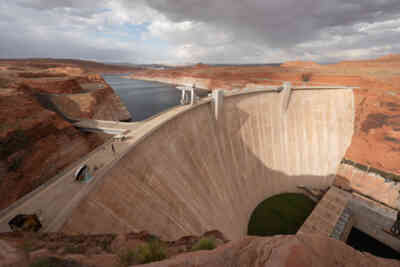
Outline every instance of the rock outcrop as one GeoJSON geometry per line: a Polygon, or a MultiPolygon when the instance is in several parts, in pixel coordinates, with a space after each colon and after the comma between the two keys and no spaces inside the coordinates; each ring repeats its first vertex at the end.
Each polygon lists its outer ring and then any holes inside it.
{"type": "Polygon", "coordinates": [[[63,74],[70,75],[78,76],[83,74],[84,73],[83,69],[82,69],[78,67],[56,67],[54,68],[49,68],[48,71],[52,73],[59,73],[63,74]]]}
{"type": "MultiPolygon", "coordinates": [[[[189,252],[197,248],[200,240],[206,241],[214,247],[219,247],[228,242],[220,232],[216,231],[211,231],[199,236],[186,236],[174,241],[166,241],[160,240],[157,236],[144,232],[137,233],[133,232],[123,235],[108,234],[94,235],[78,235],[70,236],[57,233],[36,234],[30,233],[14,233],[0,234],[0,267],[8,266],[23,267],[31,266],[39,261],[50,262],[68,263],[73,264],[68,266],[95,267],[126,266],[138,265],[145,260],[136,254],[139,248],[151,244],[158,244],[163,258],[173,258],[180,254],[189,252]]],[[[63,265],[53,265],[56,266],[65,266],[63,265]]]]}
{"type": "Polygon", "coordinates": [[[33,263],[40,261],[66,263],[70,266],[88,267],[131,266],[135,265],[154,267],[162,266],[187,267],[237,266],[254,267],[308,267],[315,266],[334,267],[338,266],[393,267],[400,266],[400,261],[389,259],[380,258],[370,254],[357,251],[340,241],[316,235],[297,235],[277,236],[264,238],[258,237],[246,237],[240,240],[223,244],[227,241],[215,231],[202,236],[209,238],[214,238],[217,248],[213,250],[206,250],[195,252],[190,252],[193,245],[203,237],[185,237],[173,242],[162,242],[162,248],[168,259],[149,263],[145,265],[140,265],[134,253],[138,247],[154,239],[154,236],[145,233],[121,235],[75,236],[66,236],[58,234],[32,235],[22,234],[0,235],[0,263],[5,267],[11,266],[26,267],[33,263]]]}
{"type": "Polygon", "coordinates": [[[82,89],[80,85],[78,80],[72,77],[68,77],[55,79],[45,77],[40,79],[24,79],[21,84],[24,85],[26,90],[27,90],[34,94],[36,93],[41,94],[72,94],[81,93],[82,89]]]}
{"type": "Polygon", "coordinates": [[[0,60],[0,194],[0,210],[4,208],[47,181],[67,166],[88,153],[110,137],[106,135],[84,133],[74,128],[68,119],[95,119],[125,121],[131,119],[131,115],[118,97],[98,73],[88,72],[90,68],[99,67],[106,68],[104,64],[89,64],[82,66],[64,62],[35,60],[0,60]]]}
{"type": "Polygon", "coordinates": [[[50,102],[54,104],[58,111],[65,116],[69,118],[84,118],[104,120],[123,121],[128,121],[132,119],[132,116],[122,102],[118,95],[116,95],[111,87],[101,77],[92,74],[84,78],[79,78],[79,85],[81,89],[79,93],[69,94],[67,93],[48,96],[50,102]]]}
{"type": "Polygon", "coordinates": [[[380,169],[384,171],[399,174],[400,172],[398,153],[400,149],[400,119],[399,115],[400,109],[400,97],[396,91],[383,91],[361,90],[356,90],[355,96],[356,108],[355,132],[353,137],[353,141],[346,154],[346,158],[350,159],[363,165],[380,169]]]}
{"type": "Polygon", "coordinates": [[[46,181],[69,164],[89,152],[103,142],[103,138],[97,135],[81,133],[56,113],[43,108],[33,95],[19,89],[0,89],[0,138],[0,168],[0,189],[0,209],[4,208],[46,181]]]}
{"type": "Polygon", "coordinates": [[[305,68],[316,68],[320,67],[320,65],[314,62],[310,61],[290,61],[282,64],[281,67],[288,67],[305,68]]]}
{"type": "Polygon", "coordinates": [[[169,266],[193,267],[228,266],[265,267],[290,267],[294,266],[299,267],[322,266],[326,267],[343,266],[367,266],[376,267],[380,266],[391,267],[400,266],[400,262],[395,260],[379,258],[367,253],[362,253],[348,246],[344,243],[340,241],[315,235],[296,235],[294,236],[276,236],[268,238],[248,237],[238,241],[229,243],[213,251],[184,254],[172,259],[147,265],[148,267],[169,266]]]}

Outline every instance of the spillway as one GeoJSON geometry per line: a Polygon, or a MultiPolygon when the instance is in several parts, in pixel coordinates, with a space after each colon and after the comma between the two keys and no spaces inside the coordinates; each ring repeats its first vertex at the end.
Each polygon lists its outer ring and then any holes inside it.
{"type": "Polygon", "coordinates": [[[114,232],[119,233],[146,230],[165,239],[176,239],[186,235],[199,234],[217,228],[232,241],[246,235],[251,214],[258,204],[267,198],[284,192],[299,192],[298,185],[324,189],[332,184],[337,167],[351,142],[354,125],[354,109],[353,91],[349,89],[329,90],[293,90],[287,110],[282,109],[283,95],[277,92],[265,91],[234,94],[225,97],[221,114],[215,119],[211,102],[207,101],[186,109],[154,129],[149,130],[105,175],[101,183],[78,205],[62,228],[65,233],[97,233],[114,232]]]}

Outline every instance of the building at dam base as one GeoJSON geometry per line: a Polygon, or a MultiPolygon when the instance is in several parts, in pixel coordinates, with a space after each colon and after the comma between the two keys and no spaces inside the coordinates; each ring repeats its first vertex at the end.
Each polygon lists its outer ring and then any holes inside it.
{"type": "MultiPolygon", "coordinates": [[[[191,107],[180,107],[182,111],[149,129],[103,177],[101,181],[73,211],[61,230],[68,233],[86,233],[123,232],[147,230],[166,239],[175,239],[188,234],[199,234],[212,229],[218,229],[230,239],[235,240],[247,234],[248,223],[252,212],[263,200],[275,195],[288,192],[300,192],[298,186],[326,189],[332,184],[338,165],[351,141],[354,126],[354,103],[352,90],[346,89],[330,90],[292,90],[290,97],[290,102],[286,111],[282,110],[282,94],[269,90],[233,94],[224,98],[222,111],[216,120],[209,99],[191,107]]],[[[163,119],[162,115],[155,119],[163,119]]]]}

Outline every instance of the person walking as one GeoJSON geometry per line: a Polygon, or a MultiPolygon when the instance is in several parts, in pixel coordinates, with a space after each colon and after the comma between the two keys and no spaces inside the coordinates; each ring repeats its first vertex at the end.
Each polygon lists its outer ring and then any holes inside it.
{"type": "Polygon", "coordinates": [[[113,143],[111,146],[113,154],[115,154],[116,153],[115,148],[113,143]]]}

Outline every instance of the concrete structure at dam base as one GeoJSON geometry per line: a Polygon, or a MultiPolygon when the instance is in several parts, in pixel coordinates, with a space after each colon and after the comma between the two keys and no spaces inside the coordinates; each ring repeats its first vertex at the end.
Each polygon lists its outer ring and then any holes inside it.
{"type": "MultiPolygon", "coordinates": [[[[158,115],[147,121],[137,123],[126,134],[126,141],[118,145],[118,155],[101,157],[104,163],[89,184],[77,184],[71,173],[78,166],[71,166],[71,171],[61,175],[0,213],[0,231],[8,231],[7,221],[19,213],[36,213],[40,208],[44,231],[60,231],[71,234],[125,233],[146,230],[168,240],[174,240],[186,235],[199,235],[209,230],[218,229],[230,240],[238,240],[246,235],[250,216],[260,202],[275,195],[290,192],[302,192],[301,187],[325,190],[329,189],[302,227],[299,233],[316,233],[345,241],[352,227],[357,228],[400,252],[400,240],[382,231],[394,224],[396,210],[341,187],[335,180],[338,168],[353,137],[355,112],[353,90],[349,88],[311,87],[292,88],[289,84],[285,84],[284,89],[273,88],[217,93],[190,106],[179,106],[158,115]]],[[[110,142],[97,150],[92,157],[109,150],[110,142]]]]}

